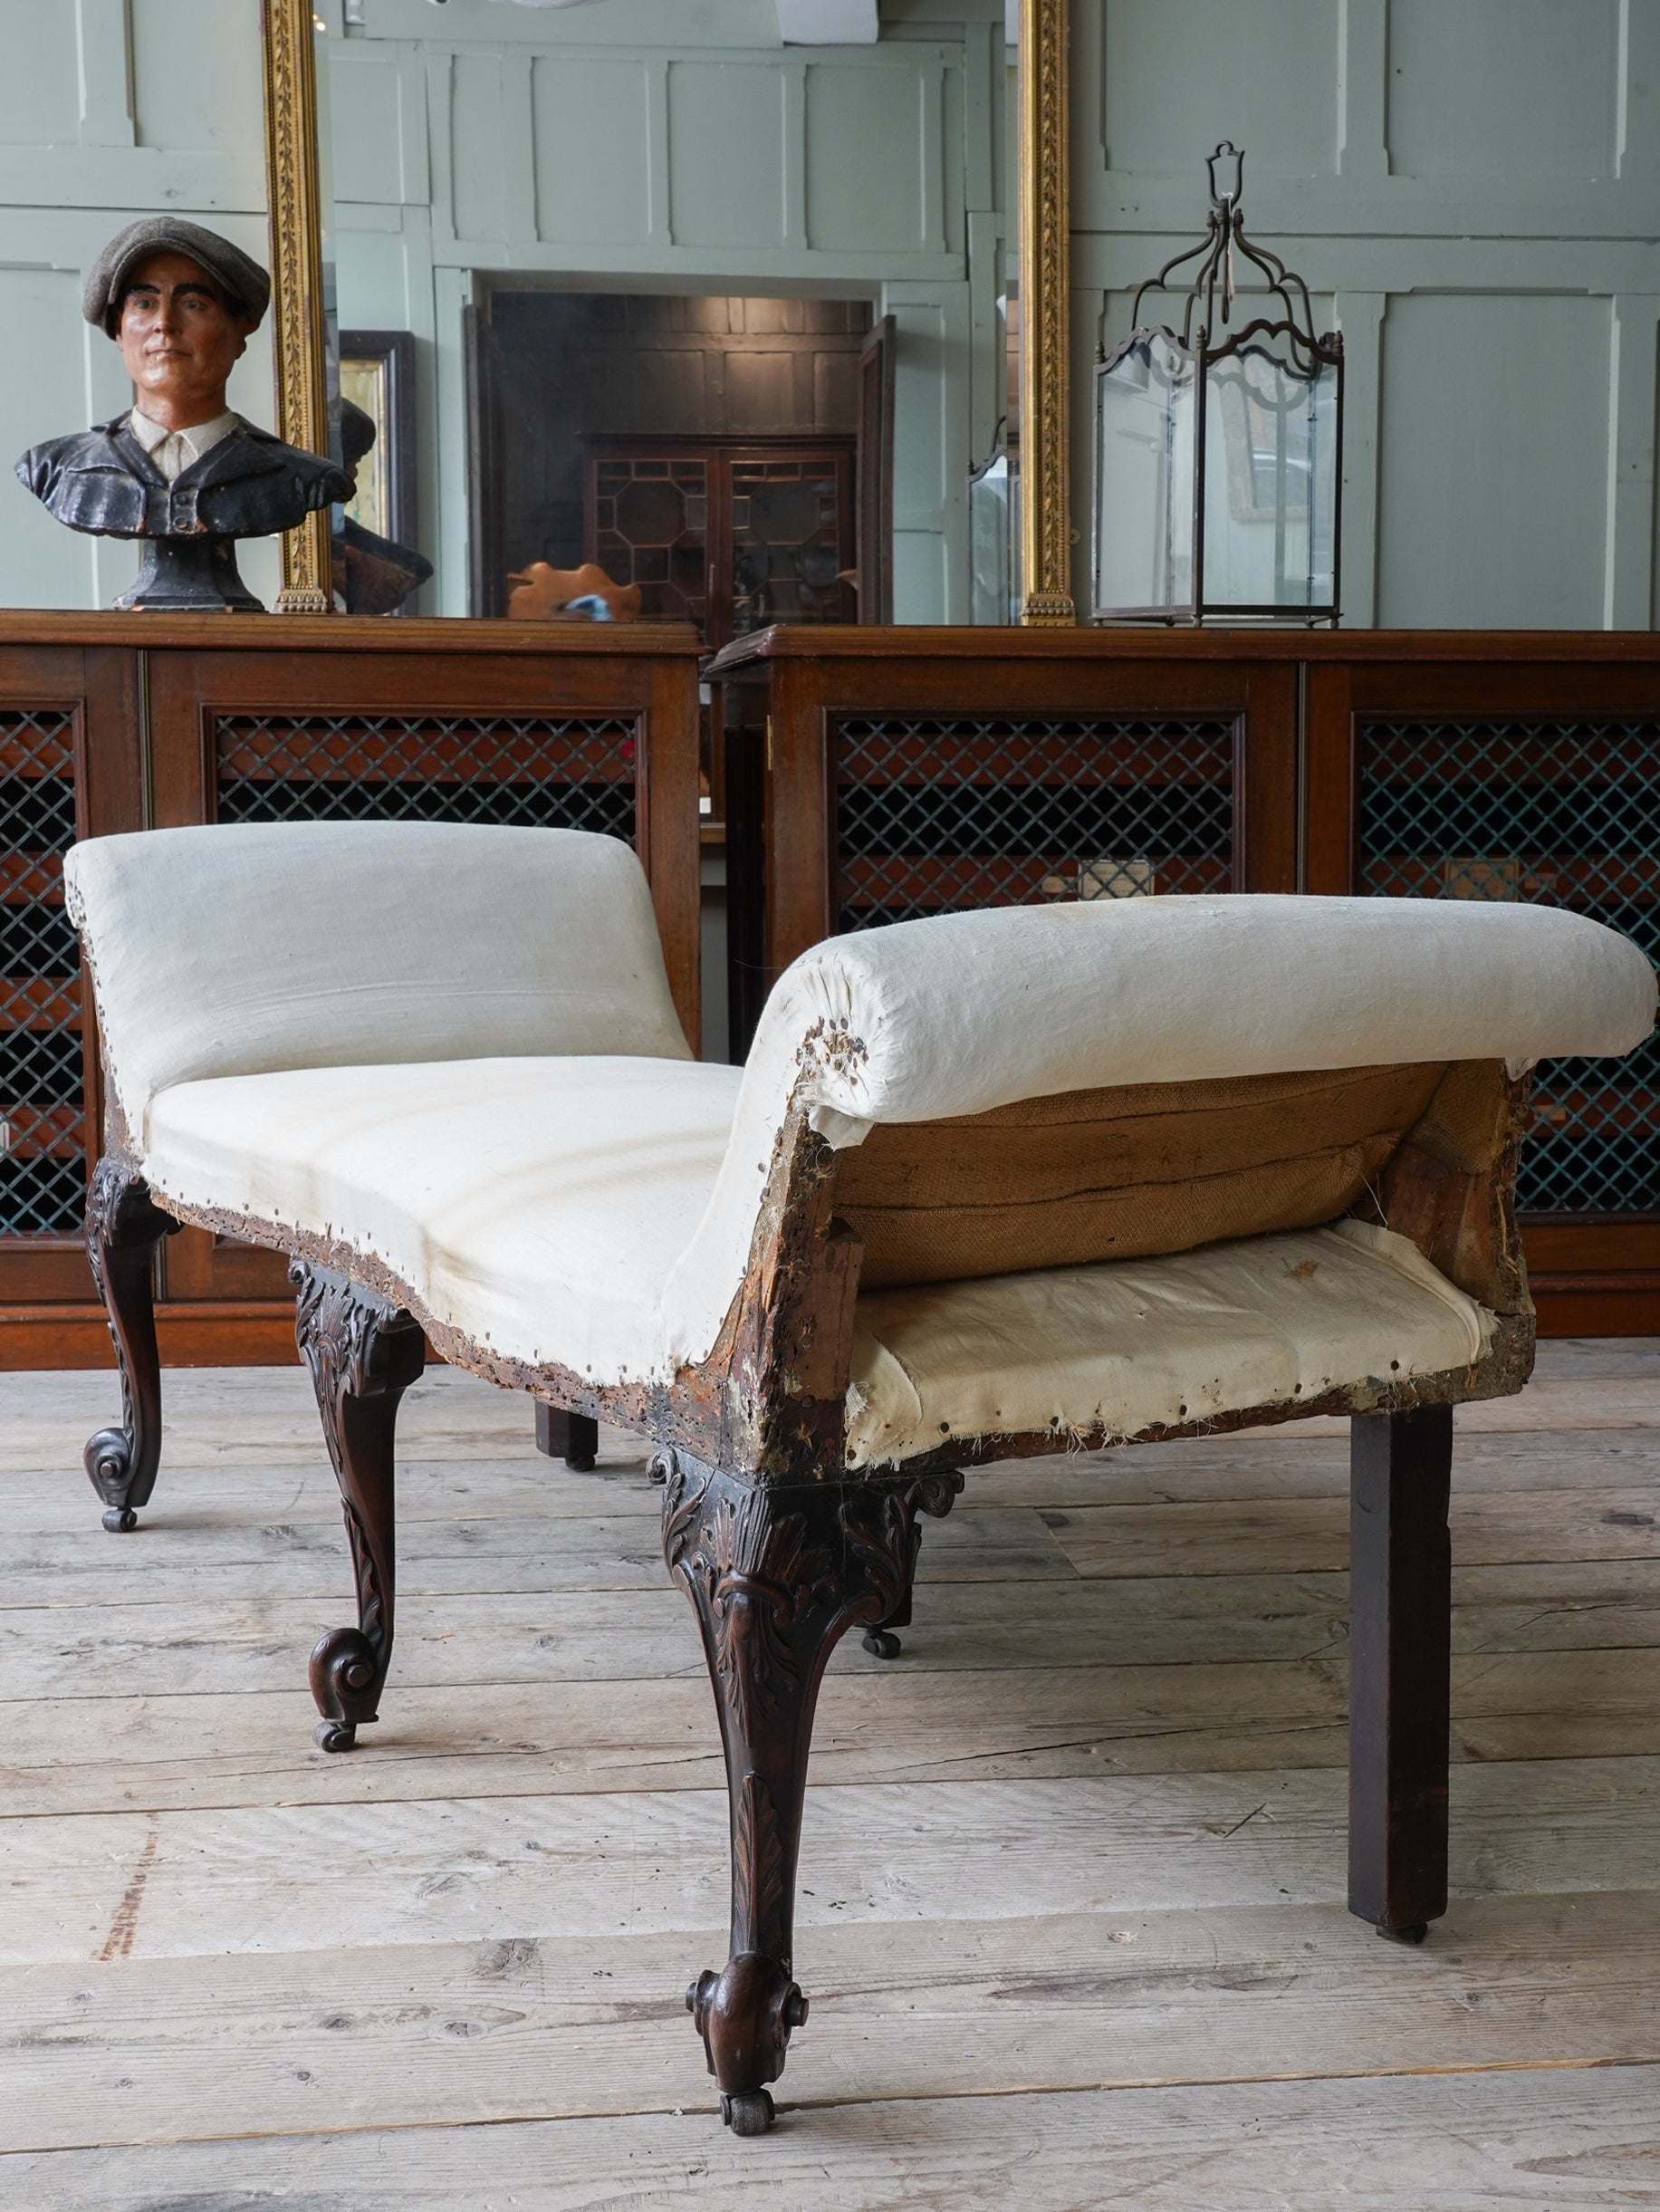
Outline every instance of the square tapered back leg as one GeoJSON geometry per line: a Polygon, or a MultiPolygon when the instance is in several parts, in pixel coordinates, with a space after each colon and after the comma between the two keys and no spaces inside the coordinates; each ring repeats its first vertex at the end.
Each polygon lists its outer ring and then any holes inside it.
{"type": "Polygon", "coordinates": [[[1451,1549],[1448,1524],[1453,1431],[1453,1408],[1437,1404],[1395,1414],[1357,1414],[1351,1419],[1349,1909],[1387,1935],[1415,1941],[1446,1910],[1451,1628],[1451,1549]]]}

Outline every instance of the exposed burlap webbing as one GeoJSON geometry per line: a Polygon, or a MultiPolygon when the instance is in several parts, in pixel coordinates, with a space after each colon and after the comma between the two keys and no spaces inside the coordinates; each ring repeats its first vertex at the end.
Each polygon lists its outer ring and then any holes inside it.
{"type": "Polygon", "coordinates": [[[1348,1212],[1428,1107],[1446,1068],[1441,1063],[1079,1092],[1024,1101],[986,1114],[926,1123],[882,1125],[839,1158],[836,1209],[865,1240],[864,1287],[878,1288],[1179,1252],[1226,1238],[1315,1226],[1348,1212]]]}

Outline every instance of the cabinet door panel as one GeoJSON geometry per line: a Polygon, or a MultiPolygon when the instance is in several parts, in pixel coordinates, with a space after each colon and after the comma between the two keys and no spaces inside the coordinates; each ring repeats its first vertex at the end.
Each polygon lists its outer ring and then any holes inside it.
{"type": "Polygon", "coordinates": [[[140,711],[136,654],[43,646],[0,649],[0,1304],[83,1302],[92,1297],[92,1284],[81,1245],[85,1180],[97,1149],[100,1102],[94,1023],[75,936],[63,904],[62,858],[76,839],[141,826],[139,776],[140,711]]]}

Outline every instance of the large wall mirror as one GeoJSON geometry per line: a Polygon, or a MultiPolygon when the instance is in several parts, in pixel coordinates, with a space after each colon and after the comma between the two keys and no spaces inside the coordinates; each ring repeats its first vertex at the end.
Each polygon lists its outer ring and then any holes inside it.
{"type": "MultiPolygon", "coordinates": [[[[80,318],[81,275],[123,220],[168,210],[218,229],[273,268],[273,307],[235,374],[233,406],[314,450],[343,438],[360,475],[348,560],[322,524],[245,549],[244,574],[266,604],[466,616],[535,613],[583,574],[610,612],[696,620],[713,644],[768,620],[1005,620],[1019,613],[1021,562],[1010,495],[1020,480],[1021,158],[1016,67],[1022,0],[0,0],[11,91],[0,91],[0,158],[13,178],[0,233],[0,285],[32,344],[0,411],[13,449],[116,414],[131,400],[118,350],[80,318]]],[[[130,579],[131,546],[63,532],[6,477],[0,599],[16,606],[99,607],[130,579]]],[[[1064,0],[1023,0],[1031,22],[1059,22],[1064,0]]]]}

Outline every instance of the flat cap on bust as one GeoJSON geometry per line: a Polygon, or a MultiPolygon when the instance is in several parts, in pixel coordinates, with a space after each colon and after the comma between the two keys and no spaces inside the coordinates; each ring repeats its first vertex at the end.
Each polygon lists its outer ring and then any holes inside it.
{"type": "Polygon", "coordinates": [[[191,221],[162,215],[130,223],[105,245],[87,276],[83,291],[83,315],[89,322],[101,325],[111,339],[119,334],[121,304],[131,273],[141,261],[157,252],[174,251],[190,257],[220,284],[231,304],[245,309],[254,328],[259,325],[269,303],[271,283],[267,271],[229,240],[191,221]]]}

